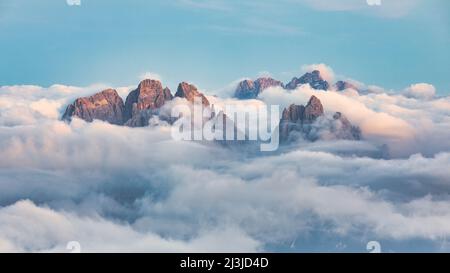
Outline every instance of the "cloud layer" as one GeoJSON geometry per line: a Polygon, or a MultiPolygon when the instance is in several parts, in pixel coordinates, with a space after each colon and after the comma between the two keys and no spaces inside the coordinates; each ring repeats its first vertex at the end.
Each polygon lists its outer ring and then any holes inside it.
{"type": "MultiPolygon", "coordinates": [[[[276,153],[259,154],[217,144],[175,141],[170,137],[170,127],[163,123],[159,126],[135,129],[111,125],[100,121],[89,123],[76,119],[70,124],[58,120],[64,107],[76,97],[100,91],[104,86],[74,87],[57,85],[47,88],[32,86],[0,86],[0,225],[0,251],[64,251],[68,241],[79,241],[84,251],[289,251],[365,251],[365,244],[372,240],[382,241],[385,250],[400,251],[428,250],[433,251],[449,250],[445,240],[450,234],[450,140],[450,101],[448,97],[428,96],[432,87],[424,85],[413,86],[407,90],[428,90],[427,96],[411,96],[407,91],[394,94],[382,92],[359,94],[352,89],[340,93],[319,91],[302,86],[291,92],[277,88],[265,90],[260,99],[242,102],[210,96],[210,100],[218,106],[233,103],[258,105],[264,103],[286,106],[292,103],[304,104],[313,93],[321,100],[328,115],[340,110],[353,123],[361,127],[365,139],[361,141],[299,141],[283,147],[276,153]]],[[[131,88],[119,88],[119,93],[124,97],[131,88]]]]}

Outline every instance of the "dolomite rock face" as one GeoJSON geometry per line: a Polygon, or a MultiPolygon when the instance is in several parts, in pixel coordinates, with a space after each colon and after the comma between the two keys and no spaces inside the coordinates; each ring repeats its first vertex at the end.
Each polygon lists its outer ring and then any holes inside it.
{"type": "Polygon", "coordinates": [[[73,117],[77,117],[91,123],[94,120],[100,120],[108,122],[112,124],[123,125],[124,121],[124,104],[122,100],[115,89],[108,89],[88,97],[79,98],[73,103],[68,106],[62,118],[64,120],[70,121],[73,117]]]}
{"type": "Polygon", "coordinates": [[[305,74],[299,78],[294,77],[286,86],[286,89],[292,90],[297,88],[297,86],[305,84],[309,84],[313,89],[320,90],[328,90],[330,86],[328,82],[323,79],[318,70],[313,71],[305,74]]]}
{"type": "MultiPolygon", "coordinates": [[[[173,97],[169,89],[167,88],[163,88],[161,82],[154,80],[142,80],[138,87],[127,96],[125,104],[125,112],[124,117],[127,124],[133,123],[134,124],[139,124],[136,120],[140,120],[144,116],[149,116],[147,112],[151,112],[158,109],[163,106],[166,101],[170,101],[173,97]],[[127,122],[132,119],[135,121],[127,122]],[[143,114],[140,112],[146,112],[143,114]]],[[[138,126],[132,126],[135,127],[140,127],[138,126]]]]}
{"type": "Polygon", "coordinates": [[[352,125],[348,119],[340,112],[335,113],[331,119],[325,116],[323,105],[317,97],[312,96],[306,106],[293,104],[284,110],[282,116],[279,127],[280,137],[280,141],[285,143],[300,137],[307,140],[312,141],[320,139],[334,139],[357,140],[361,140],[362,136],[360,128],[352,125]]]}
{"type": "Polygon", "coordinates": [[[310,129],[311,124],[318,118],[324,115],[324,111],[323,106],[318,98],[313,95],[306,106],[293,104],[291,105],[283,111],[282,118],[280,121],[280,140],[284,142],[288,140],[291,133],[294,132],[298,132],[303,134],[307,134],[310,129]]]}
{"type": "Polygon", "coordinates": [[[144,127],[149,126],[149,121],[154,115],[153,111],[151,110],[142,110],[136,113],[135,113],[131,119],[127,120],[124,125],[130,127],[144,127]]]}
{"type": "Polygon", "coordinates": [[[321,102],[316,96],[312,96],[309,101],[305,108],[303,119],[304,122],[311,123],[315,121],[316,119],[324,114],[324,110],[323,106],[321,102]]]}
{"type": "Polygon", "coordinates": [[[208,100],[202,93],[198,91],[197,87],[191,84],[184,82],[183,82],[179,84],[175,97],[186,98],[189,102],[194,103],[194,101],[196,97],[201,99],[203,105],[205,106],[209,106],[210,104],[208,100]]]}
{"type": "MultiPolygon", "coordinates": [[[[149,125],[149,119],[159,114],[159,109],[168,101],[173,99],[171,92],[167,87],[164,89],[160,81],[154,80],[143,80],[136,89],[128,94],[125,104],[115,90],[109,89],[101,92],[90,97],[83,98],[79,98],[72,104],[68,106],[66,111],[62,118],[69,121],[74,116],[78,117],[86,121],[91,122],[95,119],[106,121],[118,125],[125,125],[131,127],[143,127],[149,125]]],[[[179,84],[176,95],[176,97],[184,98],[193,103],[196,98],[200,98],[204,106],[209,106],[210,104],[206,97],[193,85],[184,82],[179,84]]]]}
{"type": "Polygon", "coordinates": [[[249,80],[248,79],[240,82],[236,88],[234,97],[240,99],[253,99],[257,98],[259,94],[263,92],[266,89],[272,87],[276,87],[278,86],[283,87],[283,83],[272,78],[266,77],[262,77],[264,78],[259,78],[255,81],[249,80]]]}

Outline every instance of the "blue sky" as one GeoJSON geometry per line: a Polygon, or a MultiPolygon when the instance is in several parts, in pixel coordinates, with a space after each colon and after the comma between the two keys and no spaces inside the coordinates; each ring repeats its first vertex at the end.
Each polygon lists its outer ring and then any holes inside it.
{"type": "Polygon", "coordinates": [[[218,89],[241,77],[255,77],[264,72],[269,72],[276,78],[285,81],[301,74],[301,66],[314,63],[324,63],[332,67],[338,76],[354,78],[368,84],[375,84],[390,89],[402,89],[413,83],[427,82],[436,86],[440,94],[450,94],[450,2],[446,0],[382,0],[381,7],[371,7],[363,0],[282,0],[278,1],[258,0],[223,0],[201,1],[190,0],[164,1],[132,0],[128,1],[102,0],[81,0],[81,6],[68,6],[65,0],[0,0],[0,85],[31,84],[46,86],[56,83],[71,85],[88,85],[94,83],[104,83],[112,86],[133,85],[139,81],[139,76],[146,72],[158,73],[169,87],[173,88],[182,80],[193,82],[205,89],[218,89]]]}

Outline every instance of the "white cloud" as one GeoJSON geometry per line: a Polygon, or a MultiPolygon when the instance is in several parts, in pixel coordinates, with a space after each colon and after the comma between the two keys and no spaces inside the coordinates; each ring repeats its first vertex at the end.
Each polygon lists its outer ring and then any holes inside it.
{"type": "Polygon", "coordinates": [[[436,94],[436,90],[434,86],[430,84],[424,83],[417,83],[419,84],[414,84],[409,87],[405,90],[405,96],[414,98],[421,99],[429,100],[434,98],[436,94]]]}
{"type": "Polygon", "coordinates": [[[146,73],[142,73],[139,78],[141,80],[150,79],[155,80],[162,81],[162,77],[158,74],[153,72],[144,72],[146,73]]]}
{"type": "Polygon", "coordinates": [[[319,70],[322,77],[322,78],[331,84],[335,81],[335,74],[332,68],[326,65],[327,64],[320,63],[322,64],[313,64],[302,66],[302,71],[306,73],[307,72],[311,72],[315,70],[319,70]]]}
{"type": "Polygon", "coordinates": [[[38,207],[30,201],[20,201],[12,205],[0,209],[0,252],[68,252],[66,246],[68,242],[77,241],[81,244],[81,252],[219,252],[230,252],[243,251],[254,252],[258,250],[259,246],[258,242],[249,237],[239,230],[231,228],[204,232],[187,241],[165,238],[150,232],[139,232],[126,224],[115,223],[98,217],[82,217],[66,212],[58,212],[45,207],[38,207]]]}

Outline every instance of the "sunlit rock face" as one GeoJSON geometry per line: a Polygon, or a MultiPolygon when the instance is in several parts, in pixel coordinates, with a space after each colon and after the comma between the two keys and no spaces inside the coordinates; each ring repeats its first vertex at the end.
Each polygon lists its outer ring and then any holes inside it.
{"type": "Polygon", "coordinates": [[[133,124],[137,127],[144,126],[148,125],[148,121],[146,122],[136,122],[142,119],[142,117],[148,115],[147,112],[158,109],[163,106],[165,102],[171,100],[173,97],[170,90],[167,88],[163,88],[161,82],[156,80],[147,80],[142,81],[137,88],[128,95],[125,104],[125,122],[128,124],[133,124]]]}
{"type": "Polygon", "coordinates": [[[76,99],[74,103],[68,106],[62,118],[69,121],[74,117],[77,117],[91,123],[95,119],[108,122],[112,124],[121,125],[124,123],[124,104],[122,99],[114,89],[108,89],[88,97],[80,98],[76,99]]]}
{"type": "Polygon", "coordinates": [[[196,97],[200,98],[204,106],[209,106],[210,104],[207,98],[200,92],[198,90],[196,86],[185,82],[183,82],[179,84],[175,97],[186,98],[189,102],[194,103],[196,97]]]}

